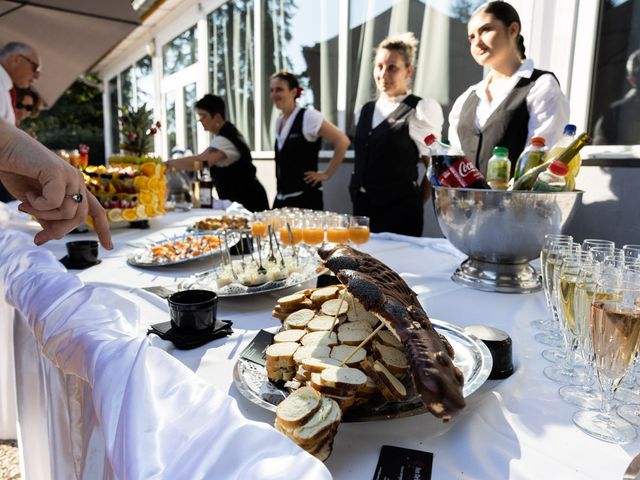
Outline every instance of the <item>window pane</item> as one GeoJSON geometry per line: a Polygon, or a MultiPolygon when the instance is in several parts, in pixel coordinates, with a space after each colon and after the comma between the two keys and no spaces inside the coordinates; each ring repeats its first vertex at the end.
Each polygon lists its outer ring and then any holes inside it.
{"type": "Polygon", "coordinates": [[[167,141],[168,153],[170,157],[173,149],[176,145],[176,120],[175,97],[175,92],[170,92],[165,95],[166,121],[166,129],[165,129],[167,141]]]}
{"type": "Polygon", "coordinates": [[[594,132],[594,144],[633,145],[640,144],[640,60],[640,0],[614,0],[604,2],[598,41],[598,52],[595,65],[594,88],[591,99],[590,130],[594,132]]]}
{"type": "Polygon", "coordinates": [[[135,64],[137,106],[139,107],[146,103],[148,109],[153,110],[153,83],[152,60],[150,56],[145,56],[135,64]]]}
{"type": "Polygon", "coordinates": [[[185,148],[191,150],[191,153],[196,152],[197,144],[197,139],[196,116],[194,106],[196,102],[196,84],[192,83],[183,88],[184,113],[185,137],[185,141],[186,143],[185,148]]]}
{"type": "Polygon", "coordinates": [[[109,106],[110,110],[111,124],[111,150],[113,154],[120,151],[119,143],[120,145],[119,130],[120,132],[118,117],[119,117],[118,104],[117,77],[113,77],[108,83],[109,106]]]}
{"type": "Polygon", "coordinates": [[[323,0],[311,2],[295,2],[291,0],[264,0],[263,5],[264,28],[262,50],[264,74],[263,125],[263,149],[270,150],[274,149],[274,126],[278,111],[272,104],[269,95],[269,76],[282,69],[286,69],[297,75],[304,90],[298,104],[305,107],[310,106],[322,112],[325,118],[334,123],[337,122],[338,37],[339,15],[339,0],[323,0]]]}
{"type": "Polygon", "coordinates": [[[254,0],[227,2],[208,16],[209,68],[210,92],[223,98],[225,102],[227,119],[237,127],[247,140],[252,149],[254,145],[254,83],[255,79],[254,64],[254,50],[255,46],[254,29],[254,0]]]}
{"type": "Polygon", "coordinates": [[[134,103],[133,90],[133,71],[132,67],[129,67],[120,74],[121,96],[122,106],[132,107],[131,108],[135,107],[134,103]]]}
{"type": "MultiPolygon", "coordinates": [[[[412,31],[418,41],[416,65],[413,77],[413,93],[421,97],[429,97],[438,101],[443,108],[445,121],[455,100],[471,85],[482,79],[483,69],[474,61],[469,52],[466,23],[471,12],[481,4],[482,0],[447,0],[429,1],[425,6],[425,0],[416,1],[402,0],[350,0],[350,49],[348,78],[353,80],[348,83],[347,100],[347,132],[354,133],[354,110],[377,97],[373,76],[373,63],[375,48],[387,36],[412,31]]],[[[442,133],[446,137],[449,122],[445,122],[442,133]]]]}
{"type": "Polygon", "coordinates": [[[197,49],[196,26],[194,26],[178,36],[170,42],[163,46],[163,71],[164,75],[169,75],[178,71],[196,62],[197,62],[197,49]]]}

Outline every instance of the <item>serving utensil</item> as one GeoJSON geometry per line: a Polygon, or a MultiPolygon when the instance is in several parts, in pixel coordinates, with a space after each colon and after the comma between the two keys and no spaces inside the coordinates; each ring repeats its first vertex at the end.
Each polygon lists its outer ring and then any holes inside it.
{"type": "Polygon", "coordinates": [[[268,258],[268,262],[273,263],[277,263],[277,260],[274,253],[273,240],[273,236],[275,235],[273,225],[269,224],[271,225],[268,225],[268,233],[270,249],[270,253],[268,258]]]}
{"type": "Polygon", "coordinates": [[[259,234],[256,235],[256,236],[258,248],[257,249],[258,259],[259,261],[258,266],[258,270],[257,268],[258,273],[263,274],[263,275],[267,273],[267,270],[263,267],[262,263],[261,254],[261,238],[259,234]]]}
{"type": "Polygon", "coordinates": [[[298,255],[297,248],[294,242],[294,238],[290,224],[287,221],[286,225],[288,232],[292,249],[293,255],[296,260],[296,266],[299,266],[299,259],[298,255]]]}
{"type": "Polygon", "coordinates": [[[640,478],[640,453],[638,453],[632,460],[627,467],[623,475],[622,480],[636,480],[640,478]]]}
{"type": "Polygon", "coordinates": [[[285,265],[284,256],[283,256],[279,241],[277,236],[274,231],[273,237],[274,235],[274,241],[276,245],[277,250],[281,258],[280,259],[281,268],[282,266],[284,269],[285,265]]]}

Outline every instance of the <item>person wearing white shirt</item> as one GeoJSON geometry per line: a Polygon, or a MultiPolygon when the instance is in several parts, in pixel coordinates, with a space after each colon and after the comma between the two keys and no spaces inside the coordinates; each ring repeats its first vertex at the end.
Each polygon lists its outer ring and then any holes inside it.
{"type": "Polygon", "coordinates": [[[481,5],[472,15],[468,23],[468,33],[471,54],[477,63],[490,69],[485,79],[477,84],[470,87],[456,100],[449,115],[449,128],[448,137],[451,144],[462,149],[469,159],[474,162],[482,174],[486,175],[487,164],[495,146],[507,147],[512,164],[512,175],[518,158],[532,137],[544,137],[547,145],[553,145],[559,139],[569,119],[569,103],[553,73],[536,69],[532,60],[526,59],[519,15],[511,5],[502,1],[493,1],[481,5]]]}
{"type": "Polygon", "coordinates": [[[280,71],[271,76],[270,83],[270,96],[273,103],[282,113],[276,120],[276,133],[275,152],[277,187],[277,194],[272,208],[293,207],[323,210],[322,182],[328,181],[334,174],[342,162],[346,151],[350,143],[348,137],[316,110],[298,107],[296,100],[303,91],[296,76],[286,71],[280,71]],[[334,153],[325,171],[318,170],[318,156],[322,138],[334,146],[334,153]]]}
{"type": "Polygon", "coordinates": [[[226,120],[226,107],[222,98],[208,93],[195,104],[197,115],[204,129],[215,135],[207,149],[199,155],[190,156],[167,161],[166,166],[182,170],[194,171],[196,161],[210,168],[219,199],[227,199],[240,203],[247,209],[254,212],[268,209],[268,201],[265,189],[256,177],[256,168],[253,163],[250,149],[242,135],[232,123],[226,120]]]}
{"type": "Polygon", "coordinates": [[[349,187],[355,215],[369,216],[371,232],[381,232],[385,231],[421,237],[423,228],[423,204],[431,194],[430,182],[425,178],[418,184],[418,164],[421,160],[428,166],[428,150],[423,140],[426,136],[433,133],[439,139],[443,122],[442,108],[435,100],[428,98],[423,99],[410,93],[409,84],[414,68],[417,41],[411,32],[397,37],[386,38],[378,47],[374,62],[374,79],[380,95],[376,101],[368,102],[356,113],[355,156],[354,169],[349,187]]]}

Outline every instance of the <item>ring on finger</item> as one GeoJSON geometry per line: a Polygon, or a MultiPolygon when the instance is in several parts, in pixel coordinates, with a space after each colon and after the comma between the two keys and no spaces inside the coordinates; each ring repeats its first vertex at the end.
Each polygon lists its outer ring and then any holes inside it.
{"type": "Polygon", "coordinates": [[[67,194],[66,193],[65,198],[73,199],[72,200],[77,203],[82,203],[84,197],[83,197],[82,193],[78,192],[78,193],[71,194],[67,194]]]}

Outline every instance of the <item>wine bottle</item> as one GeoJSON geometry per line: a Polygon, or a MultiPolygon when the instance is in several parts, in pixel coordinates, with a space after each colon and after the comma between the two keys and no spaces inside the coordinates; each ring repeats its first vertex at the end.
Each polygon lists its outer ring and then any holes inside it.
{"type": "Polygon", "coordinates": [[[578,136],[567,148],[556,155],[548,159],[542,164],[529,170],[523,175],[515,181],[512,190],[531,190],[539,175],[546,170],[553,161],[557,161],[568,164],[579,151],[587,144],[591,141],[591,137],[585,132],[578,136]]]}
{"type": "Polygon", "coordinates": [[[200,182],[200,200],[201,208],[213,208],[213,193],[214,183],[209,171],[209,170],[206,166],[202,171],[200,182]]]}
{"type": "Polygon", "coordinates": [[[201,162],[197,160],[194,163],[194,175],[192,183],[192,204],[194,208],[200,208],[201,206],[200,194],[201,166],[201,162]]]}

